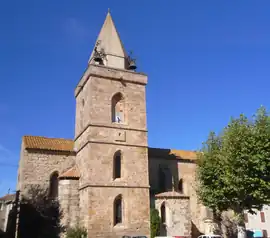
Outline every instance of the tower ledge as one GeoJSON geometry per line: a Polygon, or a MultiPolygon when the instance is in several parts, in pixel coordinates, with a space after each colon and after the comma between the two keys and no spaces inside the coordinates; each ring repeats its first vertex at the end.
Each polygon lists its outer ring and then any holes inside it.
{"type": "Polygon", "coordinates": [[[91,76],[97,76],[101,78],[113,80],[120,81],[124,83],[131,83],[145,85],[147,84],[147,76],[144,74],[122,69],[107,67],[109,66],[95,65],[89,65],[87,69],[77,85],[75,91],[75,98],[78,95],[90,77],[91,76]]]}

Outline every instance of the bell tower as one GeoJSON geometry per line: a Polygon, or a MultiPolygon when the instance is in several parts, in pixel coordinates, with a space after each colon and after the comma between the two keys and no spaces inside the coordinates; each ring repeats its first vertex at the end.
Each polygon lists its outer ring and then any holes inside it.
{"type": "Polygon", "coordinates": [[[76,161],[81,175],[79,188],[80,198],[80,222],[88,231],[88,237],[121,237],[125,235],[150,235],[150,213],[148,163],[148,143],[147,132],[145,87],[147,83],[147,78],[145,74],[135,72],[136,67],[133,60],[126,53],[110,14],[108,13],[98,37],[93,51],[88,62],[88,66],[75,90],[76,106],[76,118],[75,139],[76,161]]]}

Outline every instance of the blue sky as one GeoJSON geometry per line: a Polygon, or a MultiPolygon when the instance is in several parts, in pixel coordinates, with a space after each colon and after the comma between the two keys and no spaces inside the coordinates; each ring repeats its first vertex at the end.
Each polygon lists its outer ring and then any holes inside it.
{"type": "Polygon", "coordinates": [[[73,138],[75,111],[74,89],[86,67],[89,56],[109,8],[126,50],[133,50],[140,70],[148,74],[147,99],[149,145],[153,147],[174,148],[193,150],[198,149],[206,138],[210,130],[220,131],[228,122],[231,116],[238,116],[241,112],[251,116],[261,104],[270,109],[269,91],[270,83],[270,28],[270,1],[200,0],[189,1],[175,0],[166,1],[152,0],[140,0],[134,1],[114,0],[93,1],[87,0],[74,1],[68,0],[47,1],[25,0],[3,0],[0,4],[0,79],[1,83],[0,104],[0,195],[5,194],[10,187],[12,192],[15,188],[21,140],[23,135],[39,135],[51,137],[73,138]]]}

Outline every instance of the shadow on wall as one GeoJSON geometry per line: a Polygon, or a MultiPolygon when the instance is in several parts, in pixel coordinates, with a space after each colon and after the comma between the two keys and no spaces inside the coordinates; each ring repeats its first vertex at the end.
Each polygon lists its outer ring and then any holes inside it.
{"type": "Polygon", "coordinates": [[[172,154],[170,149],[162,149],[150,148],[148,149],[149,157],[152,158],[149,162],[149,174],[150,186],[151,196],[155,196],[156,194],[170,191],[175,190],[173,191],[178,191],[178,183],[179,179],[178,172],[178,165],[179,159],[176,155],[172,154]],[[154,179],[157,178],[157,181],[154,179]]]}
{"type": "Polygon", "coordinates": [[[161,224],[160,231],[160,236],[166,237],[167,236],[167,232],[166,225],[165,224],[161,224]]]}
{"type": "Polygon", "coordinates": [[[60,232],[64,231],[64,227],[60,225],[60,220],[62,215],[58,201],[48,198],[48,189],[43,189],[39,185],[31,186],[28,192],[28,196],[22,196],[21,201],[19,216],[18,234],[18,238],[49,238],[56,238],[60,237],[60,232]]]}
{"type": "Polygon", "coordinates": [[[5,233],[1,228],[0,231],[0,238],[5,238],[6,236],[5,237],[5,233]]]}
{"type": "Polygon", "coordinates": [[[199,237],[199,236],[204,234],[200,232],[196,225],[192,222],[191,223],[191,227],[192,237],[199,237]]]}
{"type": "Polygon", "coordinates": [[[14,207],[10,210],[8,217],[6,232],[5,236],[3,237],[11,238],[15,238],[16,229],[16,225],[17,211],[16,206],[12,206],[14,207]]]}
{"type": "MultiPolygon", "coordinates": [[[[195,164],[193,159],[182,158],[179,154],[174,154],[172,150],[168,149],[164,149],[148,148],[149,164],[149,172],[151,208],[155,207],[155,195],[166,192],[174,191],[184,195],[188,195],[185,189],[188,187],[183,185],[186,183],[185,178],[181,174],[179,170],[179,163],[186,167],[185,163],[186,164],[195,164]]],[[[197,237],[202,234],[193,222],[191,222],[191,227],[192,237],[197,237]]],[[[166,225],[162,224],[160,228],[160,236],[166,236],[167,232],[166,225]]]]}

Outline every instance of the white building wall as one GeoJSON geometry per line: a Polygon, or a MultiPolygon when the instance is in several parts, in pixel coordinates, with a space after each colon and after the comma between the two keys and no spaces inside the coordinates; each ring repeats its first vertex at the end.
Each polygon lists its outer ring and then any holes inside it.
{"type": "Polygon", "coordinates": [[[251,230],[266,230],[267,232],[268,237],[270,237],[270,206],[264,206],[261,212],[264,212],[265,222],[262,222],[261,219],[260,211],[257,212],[257,214],[251,215],[252,214],[247,214],[248,219],[247,220],[246,225],[246,229],[251,230]]]}

